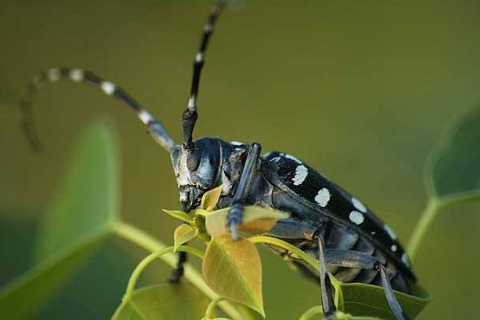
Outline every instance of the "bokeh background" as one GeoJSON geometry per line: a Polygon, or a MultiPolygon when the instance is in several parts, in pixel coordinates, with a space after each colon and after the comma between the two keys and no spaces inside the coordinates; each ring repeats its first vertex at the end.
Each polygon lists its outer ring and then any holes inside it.
{"type": "MultiPolygon", "coordinates": [[[[228,140],[261,142],[265,151],[280,150],[296,155],[353,193],[393,227],[406,245],[426,201],[422,177],[427,154],[447,124],[480,102],[480,2],[473,0],[376,1],[262,0],[245,0],[221,16],[211,45],[202,79],[196,136],[218,136],[228,140]]],[[[193,59],[211,1],[158,0],[154,1],[21,1],[1,0],[0,8],[0,285],[26,270],[31,262],[29,256],[36,225],[58,190],[74,138],[90,120],[108,116],[116,124],[120,136],[122,168],[122,217],[170,244],[176,221],[160,213],[160,208],[176,208],[178,196],[169,158],[145,133],[145,129],[129,110],[92,87],[67,83],[48,86],[37,96],[35,119],[46,148],[40,156],[32,153],[18,128],[16,105],[24,86],[34,73],[55,66],[73,66],[91,70],[124,87],[162,121],[176,141],[180,140],[180,118],[188,98],[193,59]]],[[[444,211],[430,231],[415,266],[421,282],[436,297],[418,319],[478,319],[477,303],[480,280],[480,207],[473,202],[444,211]]],[[[105,247],[35,319],[105,319],[110,317],[120,300],[132,268],[146,253],[125,244],[105,247]],[[119,251],[128,258],[118,260],[119,251]]],[[[269,319],[296,319],[304,310],[318,302],[318,290],[315,285],[291,273],[282,260],[264,249],[264,292],[269,319]]],[[[163,281],[169,271],[160,261],[150,273],[150,282],[163,281]]]]}

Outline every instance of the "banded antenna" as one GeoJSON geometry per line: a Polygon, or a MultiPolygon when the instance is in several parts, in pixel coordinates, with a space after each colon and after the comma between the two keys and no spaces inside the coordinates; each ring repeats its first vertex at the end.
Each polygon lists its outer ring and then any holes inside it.
{"type": "Polygon", "coordinates": [[[195,56],[193,70],[193,75],[190,96],[187,108],[184,112],[182,117],[183,143],[183,148],[189,150],[193,149],[194,145],[192,141],[194,128],[198,117],[197,108],[197,100],[199,89],[200,78],[202,67],[203,69],[205,55],[215,24],[222,11],[229,1],[230,0],[220,0],[215,3],[211,9],[206,23],[204,27],[199,50],[195,56]]]}
{"type": "Polygon", "coordinates": [[[78,69],[66,68],[54,68],[34,76],[32,80],[27,87],[26,91],[20,102],[20,117],[21,125],[28,139],[34,150],[41,151],[41,144],[36,131],[33,119],[33,108],[32,98],[45,84],[57,82],[61,80],[70,80],[74,82],[83,82],[92,84],[100,88],[106,95],[114,97],[126,104],[129,108],[133,110],[141,121],[146,125],[149,133],[156,142],[170,153],[175,144],[166,131],[162,124],[158,121],[133,98],[122,88],[106,80],[91,72],[78,69]]]}

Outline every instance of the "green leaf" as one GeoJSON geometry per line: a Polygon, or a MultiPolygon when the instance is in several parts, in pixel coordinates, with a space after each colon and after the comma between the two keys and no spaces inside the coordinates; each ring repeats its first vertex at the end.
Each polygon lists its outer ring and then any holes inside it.
{"type": "Polygon", "coordinates": [[[442,199],[446,197],[465,198],[470,198],[476,196],[480,196],[480,148],[479,144],[480,130],[480,108],[477,108],[455,124],[455,125],[444,133],[437,146],[432,150],[427,167],[427,186],[431,196],[442,199]]]}
{"type": "Polygon", "coordinates": [[[220,198],[222,190],[222,186],[220,186],[211,190],[210,190],[204,194],[201,200],[201,203],[200,208],[209,211],[213,211],[216,206],[220,198]]]}
{"type": "Polygon", "coordinates": [[[70,165],[65,184],[46,216],[39,234],[37,257],[41,262],[23,275],[15,280],[0,291],[0,313],[3,318],[11,320],[24,318],[34,313],[50,298],[61,289],[68,280],[86,261],[98,246],[105,242],[110,232],[110,227],[118,212],[118,202],[117,153],[115,139],[111,132],[105,125],[97,123],[88,127],[82,135],[70,165]]]}
{"type": "Polygon", "coordinates": [[[182,319],[201,319],[210,301],[197,289],[191,285],[184,283],[177,284],[162,284],[136,290],[128,300],[123,301],[113,316],[111,320],[149,320],[182,319]]]}
{"type": "Polygon", "coordinates": [[[181,224],[183,225],[178,226],[175,231],[174,234],[174,252],[180,246],[185,243],[196,237],[198,233],[198,229],[186,224],[181,224]]]}
{"type": "Polygon", "coordinates": [[[257,311],[264,316],[265,315],[263,307],[261,261],[257,250],[253,243],[243,238],[233,242],[230,235],[225,235],[218,238],[213,238],[207,247],[203,262],[202,270],[205,281],[216,293],[231,300],[245,305],[257,311]]]}
{"type": "MultiPolygon", "coordinates": [[[[279,219],[284,219],[289,217],[289,214],[284,212],[274,210],[267,208],[256,206],[249,206],[244,207],[243,222],[239,229],[242,231],[252,234],[261,234],[266,233],[271,230],[271,229],[279,219]]],[[[206,228],[209,235],[213,237],[216,237],[227,234],[231,231],[226,227],[229,208],[224,208],[210,213],[206,218],[206,228]]]]}
{"type": "Polygon", "coordinates": [[[56,293],[60,291],[63,287],[79,268],[83,266],[86,259],[93,254],[98,247],[100,243],[107,239],[105,235],[98,235],[98,237],[87,240],[83,243],[78,244],[82,248],[78,250],[70,250],[66,253],[53,257],[42,262],[19,277],[15,279],[0,291],[0,313],[3,319],[15,320],[16,319],[25,319],[39,311],[42,305],[48,302],[56,293]]]}
{"type": "Polygon", "coordinates": [[[191,224],[193,223],[193,219],[186,213],[182,211],[178,210],[167,210],[163,209],[164,212],[175,218],[183,221],[189,224],[191,224]]]}
{"type": "Polygon", "coordinates": [[[119,210],[118,153],[115,139],[108,127],[100,123],[94,123],[87,128],[81,137],[73,157],[69,164],[64,185],[54,201],[49,207],[42,223],[37,242],[37,259],[41,260],[69,247],[80,238],[101,229],[118,218],[119,210]]]}
{"type": "MultiPolygon", "coordinates": [[[[341,291],[339,295],[338,302],[339,309],[344,312],[349,314],[376,317],[387,320],[390,319],[395,320],[386,300],[384,291],[381,287],[372,285],[357,283],[340,283],[341,291]]],[[[420,313],[431,300],[431,297],[427,291],[419,286],[414,285],[412,295],[407,294],[395,291],[395,294],[404,311],[413,319],[420,313]]]]}

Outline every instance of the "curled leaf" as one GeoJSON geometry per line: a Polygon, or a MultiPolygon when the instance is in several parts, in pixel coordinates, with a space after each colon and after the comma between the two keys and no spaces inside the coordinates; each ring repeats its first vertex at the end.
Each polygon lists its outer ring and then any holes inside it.
{"type": "MultiPolygon", "coordinates": [[[[261,234],[266,233],[271,230],[271,229],[279,219],[285,219],[289,217],[288,213],[257,206],[249,206],[244,207],[243,222],[239,229],[242,231],[252,234],[261,234]]],[[[225,208],[210,213],[206,218],[206,225],[207,233],[213,237],[217,237],[229,233],[230,231],[226,226],[229,208],[225,208]]]]}
{"type": "Polygon", "coordinates": [[[215,210],[214,209],[218,202],[219,201],[222,189],[222,186],[220,186],[211,190],[210,190],[204,194],[201,200],[201,203],[200,208],[209,211],[215,210]]]}
{"type": "Polygon", "coordinates": [[[175,231],[174,234],[174,251],[176,251],[178,247],[182,245],[196,237],[198,233],[198,229],[186,224],[181,224],[183,225],[178,226],[175,231]]]}
{"type": "Polygon", "coordinates": [[[245,305],[257,311],[264,316],[262,289],[262,284],[261,261],[257,250],[254,244],[243,238],[237,241],[233,241],[229,235],[225,235],[218,238],[213,238],[207,247],[203,262],[202,270],[205,281],[216,293],[231,300],[245,305]]]}
{"type": "Polygon", "coordinates": [[[163,209],[164,212],[175,218],[183,221],[189,224],[191,224],[193,223],[193,219],[186,213],[182,211],[178,210],[167,210],[163,209]]]}

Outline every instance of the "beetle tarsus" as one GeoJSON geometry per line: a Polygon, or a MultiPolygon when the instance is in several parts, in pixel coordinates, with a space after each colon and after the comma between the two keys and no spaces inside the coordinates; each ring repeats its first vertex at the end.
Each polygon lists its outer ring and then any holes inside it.
{"type": "Polygon", "coordinates": [[[232,237],[232,240],[236,241],[240,238],[239,231],[239,227],[242,221],[243,215],[243,206],[239,203],[232,205],[228,215],[227,225],[230,229],[232,237]]]}
{"type": "Polygon", "coordinates": [[[335,314],[336,308],[333,297],[333,288],[330,279],[327,267],[326,258],[326,249],[324,240],[321,235],[318,234],[313,237],[318,241],[318,247],[320,270],[320,280],[321,292],[322,308],[325,316],[329,319],[335,319],[335,314]]]}

